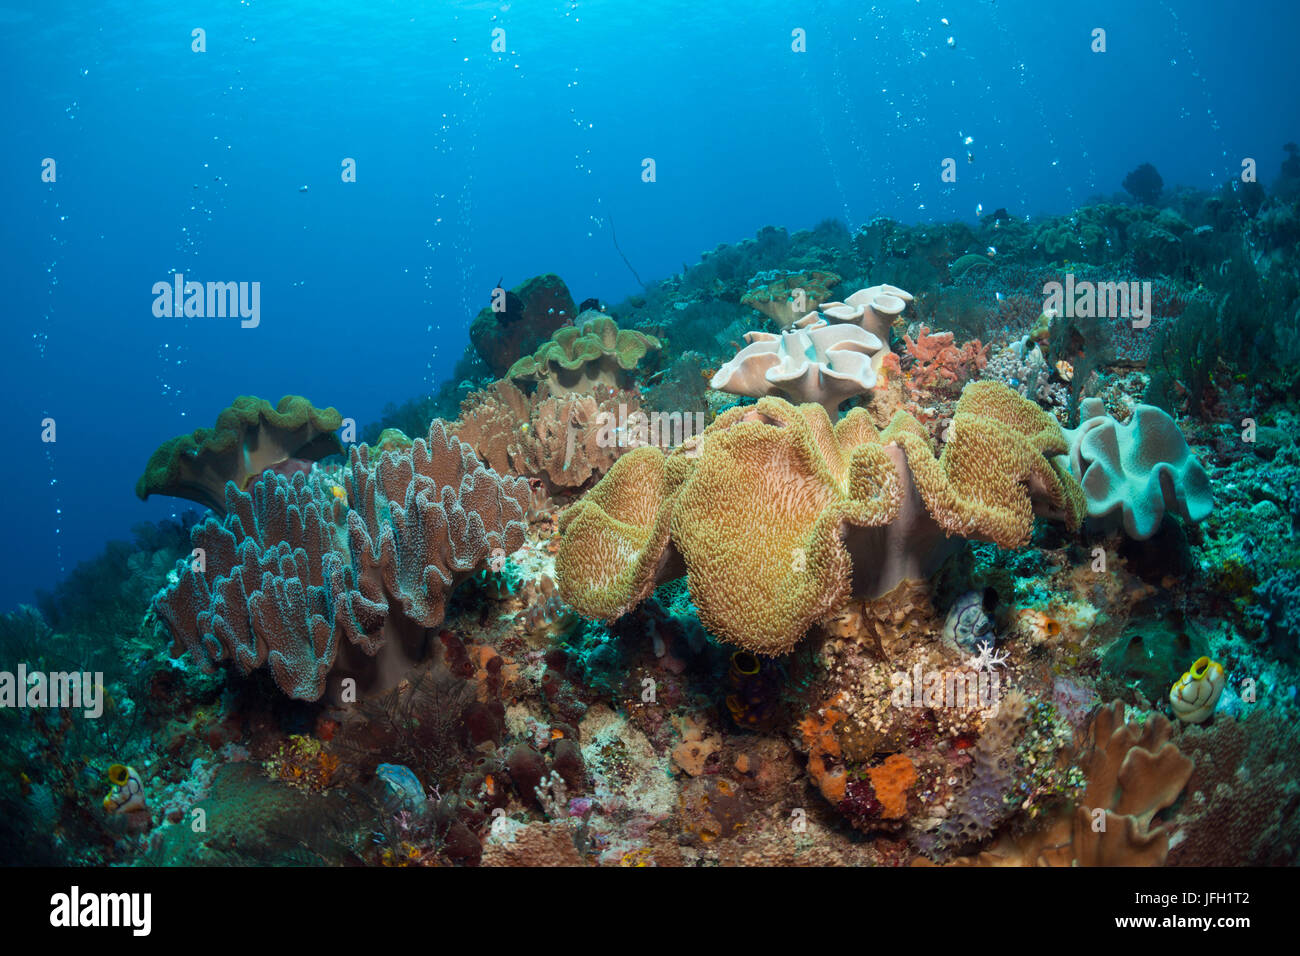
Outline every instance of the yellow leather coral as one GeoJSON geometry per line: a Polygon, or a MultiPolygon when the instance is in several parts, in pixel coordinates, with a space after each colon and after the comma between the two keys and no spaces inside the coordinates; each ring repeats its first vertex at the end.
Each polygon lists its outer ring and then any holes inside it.
{"type": "Polygon", "coordinates": [[[1082,489],[1054,458],[1067,443],[1058,423],[1048,412],[996,381],[970,383],[961,393],[940,459],[934,459],[924,438],[918,438],[914,429],[891,434],[898,416],[886,431],[886,439],[904,446],[914,479],[932,517],[949,533],[991,541],[1006,549],[1022,547],[1031,537],[1034,513],[1065,522],[1070,529],[1077,527],[1086,509],[1082,489]]]}
{"type": "Polygon", "coordinates": [[[1076,526],[1083,510],[1078,485],[1048,460],[1066,446],[1057,422],[1035,405],[995,382],[969,386],[958,404],[944,451],[936,459],[925,427],[901,411],[881,433],[862,409],[854,409],[834,427],[820,404],[795,405],[773,397],[723,413],[692,446],[665,454],[646,447],[623,456],[598,485],[562,517],[557,569],[562,597],[586,616],[609,619],[627,612],[662,582],[687,571],[690,595],[703,624],[719,638],[762,655],[789,651],[812,625],[834,613],[851,594],[875,598],[903,580],[929,577],[951,550],[950,536],[976,537],[1014,548],[1029,540],[1034,504],[1076,526]]]}
{"type": "Polygon", "coordinates": [[[665,456],[659,449],[648,446],[632,450],[617,460],[606,475],[588,494],[561,515],[562,544],[556,556],[556,576],[565,600],[587,617],[613,619],[622,615],[650,594],[658,580],[667,580],[680,575],[680,567],[674,575],[660,566],[672,556],[668,541],[672,502],[691,459],[683,455],[665,456]]]}

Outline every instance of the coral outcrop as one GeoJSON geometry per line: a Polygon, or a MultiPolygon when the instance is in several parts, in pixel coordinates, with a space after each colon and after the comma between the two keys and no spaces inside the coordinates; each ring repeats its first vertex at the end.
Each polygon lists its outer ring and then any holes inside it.
{"type": "Polygon", "coordinates": [[[543,274],[529,279],[504,294],[498,304],[500,308],[487,307],[481,310],[471,324],[469,334],[472,345],[494,375],[502,376],[518,358],[535,350],[557,330],[571,323],[577,314],[573,298],[563,280],[555,274],[543,274]]]}
{"type": "Polygon", "coordinates": [[[310,467],[310,462],[341,452],[342,448],[333,432],[341,426],[342,418],[335,408],[318,409],[302,396],[285,395],[274,408],[268,401],[252,396],[240,396],[218,415],[214,428],[201,428],[163,443],[154,451],[135,489],[142,501],[155,493],[194,501],[220,514],[225,513],[225,484],[231,480],[242,491],[266,469],[293,471],[310,467]]]}
{"type": "Polygon", "coordinates": [[[741,299],[741,303],[756,309],[769,317],[784,330],[820,303],[829,299],[830,289],[840,282],[840,275],[822,270],[811,270],[802,272],[789,272],[773,271],[758,274],[751,279],[747,290],[741,299]]]}
{"type": "Polygon", "coordinates": [[[704,626],[721,638],[758,654],[788,652],[811,626],[832,614],[850,594],[873,596],[887,592],[905,578],[926,578],[949,552],[952,536],[984,539],[1012,549],[1028,541],[1035,511],[1077,525],[1084,505],[1076,483],[1049,460],[1066,446],[1058,424],[1042,410],[999,384],[975,382],[964,391],[944,448],[937,458],[925,429],[909,414],[898,412],[883,433],[857,408],[833,427],[823,408],[766,397],[752,407],[731,409],[715,420],[698,440],[668,456],[651,447],[626,454],[588,495],[561,516],[562,539],[556,565],[563,597],[585,616],[609,619],[620,616],[650,593],[656,583],[687,573],[690,592],[704,626]]]}

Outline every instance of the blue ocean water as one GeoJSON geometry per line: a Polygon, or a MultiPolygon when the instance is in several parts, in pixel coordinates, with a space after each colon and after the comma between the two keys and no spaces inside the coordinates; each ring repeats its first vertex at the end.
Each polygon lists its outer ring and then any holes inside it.
{"type": "Polygon", "coordinates": [[[0,609],[24,602],[137,523],[189,510],[174,498],[138,502],[131,490],[151,452],[163,439],[211,423],[236,394],[302,394],[361,423],[447,379],[466,345],[469,322],[493,289],[549,270],[563,276],[576,296],[616,302],[641,288],[622,256],[645,281],[675,272],[721,242],[736,242],[768,224],[802,229],[836,216],[852,229],[881,214],[910,222],[969,220],[1003,206],[1014,215],[1067,212],[1094,196],[1116,193],[1127,170],[1150,160],[1170,185],[1215,188],[1252,156],[1268,182],[1300,125],[1293,51],[1300,13],[1286,0],[1237,7],[1215,2],[850,2],[298,3],[257,1],[219,4],[32,3],[0,6],[2,252],[5,316],[0,341],[0,387],[11,450],[0,609]],[[155,317],[152,286],[179,273],[199,281],[260,282],[260,323],[243,329],[237,319],[155,317]],[[946,158],[956,160],[956,182],[940,178],[946,158]],[[340,176],[345,159],[355,160],[356,182],[340,176]],[[1093,52],[1095,29],[1105,30],[1106,51],[1093,52]]]}

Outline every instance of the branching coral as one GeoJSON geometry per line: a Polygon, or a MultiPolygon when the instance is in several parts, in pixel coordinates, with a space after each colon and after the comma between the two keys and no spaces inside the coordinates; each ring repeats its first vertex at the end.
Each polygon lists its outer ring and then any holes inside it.
{"type": "Polygon", "coordinates": [[[273,408],[268,401],[252,396],[241,396],[219,414],[213,429],[201,428],[165,442],[154,451],[135,489],[142,501],[155,493],[192,500],[220,514],[224,512],[226,481],[233,481],[242,491],[266,469],[297,470],[318,459],[341,452],[341,445],[333,432],[342,425],[342,418],[335,408],[317,409],[301,396],[286,395],[273,408]]]}
{"type": "Polygon", "coordinates": [[[954,343],[953,332],[931,333],[923,324],[919,329],[915,340],[909,335],[904,336],[906,353],[916,361],[910,370],[909,384],[913,391],[954,384],[974,376],[987,364],[989,350],[976,339],[958,347],[954,343]]]}
{"type": "Polygon", "coordinates": [[[620,329],[612,319],[599,313],[583,313],[588,317],[580,326],[567,326],[560,329],[532,355],[523,357],[511,366],[505,377],[513,381],[538,383],[538,389],[554,397],[576,393],[591,394],[600,386],[610,389],[628,388],[632,383],[632,374],[646,355],[660,349],[659,339],[636,330],[620,329]]]}
{"type": "Polygon", "coordinates": [[[870,596],[884,593],[906,578],[926,578],[947,554],[951,535],[990,540],[1008,548],[1024,545],[1031,531],[1034,509],[1076,525],[1083,508],[1076,484],[1048,461],[1066,446],[1057,423],[1036,406],[993,382],[970,385],[958,405],[948,442],[937,459],[923,426],[902,411],[880,433],[864,411],[856,409],[833,427],[820,405],[795,406],[772,397],[722,414],[696,442],[670,456],[650,447],[624,456],[590,494],[561,516],[562,539],[557,563],[562,595],[584,615],[609,619],[620,616],[646,596],[656,583],[679,575],[684,560],[690,592],[704,626],[723,639],[760,654],[782,654],[794,646],[811,625],[830,616],[850,594],[870,596]]]}
{"type": "Polygon", "coordinates": [[[775,335],[759,331],[746,333],[747,346],[713,376],[710,386],[719,390],[752,397],[774,394],[796,403],[815,402],[823,406],[832,420],[838,416],[839,406],[847,399],[866,393],[875,387],[881,365],[888,350],[879,338],[853,324],[831,325],[821,321],[775,335]]]}
{"type": "Polygon", "coordinates": [[[1088,517],[1105,521],[1117,513],[1128,536],[1139,540],[1151,537],[1159,528],[1166,510],[1178,513],[1185,521],[1200,522],[1210,514],[1213,504],[1207,473],[1192,453],[1173,419],[1163,411],[1150,405],[1138,405],[1128,423],[1122,425],[1105,412],[1102,401],[1093,397],[1080,402],[1081,423],[1078,428],[1065,432],[1069,441],[1068,468],[1086,492],[1088,517]]]}
{"type": "Polygon", "coordinates": [[[318,480],[269,474],[255,483],[251,496],[229,483],[226,488],[229,513],[223,521],[211,516],[191,533],[199,557],[180,562],[175,582],[155,598],[155,609],[174,637],[174,654],[187,649],[206,672],[219,661],[231,660],[246,674],[266,664],[282,692],[299,699],[318,700],[328,683],[352,676],[363,694],[395,685],[410,664],[426,654],[425,630],[442,622],[446,595],[464,576],[485,565],[495,549],[507,553],[523,544],[528,490],[524,479],[502,478],[480,465],[468,447],[448,438],[441,421],[434,421],[427,440],[416,441],[408,453],[386,452],[372,466],[367,445],[351,451],[351,511],[318,480]]]}

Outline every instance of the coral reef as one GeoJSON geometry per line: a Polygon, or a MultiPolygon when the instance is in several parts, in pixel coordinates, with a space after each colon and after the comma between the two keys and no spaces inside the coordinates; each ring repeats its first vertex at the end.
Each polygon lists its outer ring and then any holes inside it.
{"type": "Polygon", "coordinates": [[[1273,188],[1235,181],[1212,193],[1129,182],[1135,201],[1093,201],[1057,217],[998,210],[974,223],[826,222],[796,233],[769,226],[609,305],[575,302],[556,275],[525,281],[478,314],[451,379],[384,411],[345,460],[332,433],[338,414],[287,396],[278,406],[243,397],[210,429],[172,440],[151,459],[141,493],[182,494],[216,512],[145,527],[81,565],[33,607],[0,615],[0,656],[34,670],[93,673],[100,718],[65,709],[0,707],[0,855],[43,865],[701,866],[842,865],[1287,865],[1300,844],[1296,687],[1300,656],[1300,414],[1295,397],[1300,344],[1300,158],[1273,188]],[[1150,327],[1086,309],[1045,309],[1045,284],[1151,282],[1150,327]],[[650,414],[689,416],[680,433],[645,428],[650,414]]]}

